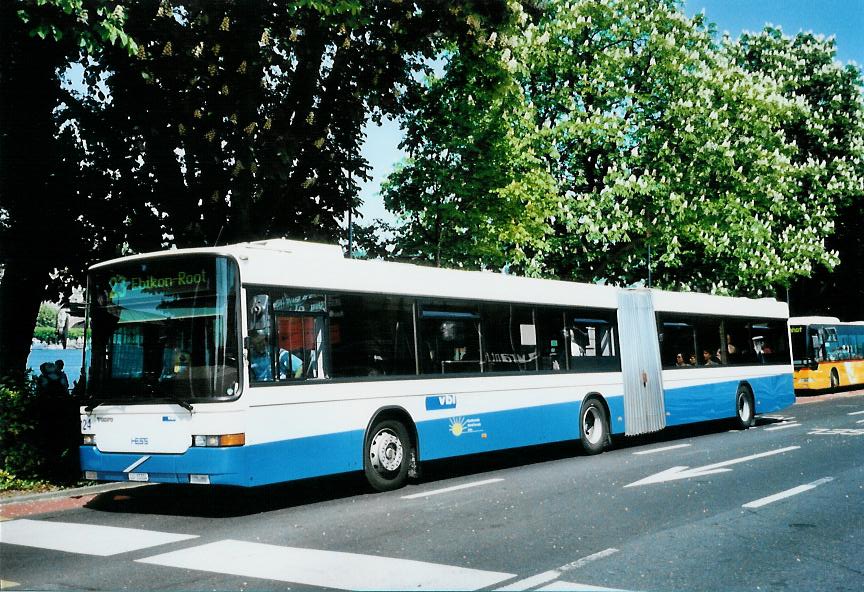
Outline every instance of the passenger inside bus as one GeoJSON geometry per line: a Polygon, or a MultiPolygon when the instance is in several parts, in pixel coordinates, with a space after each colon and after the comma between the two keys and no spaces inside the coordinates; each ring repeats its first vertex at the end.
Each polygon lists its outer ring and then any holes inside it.
{"type": "Polygon", "coordinates": [[[706,349],[703,352],[703,358],[704,366],[716,366],[719,364],[714,361],[710,350],[706,349]]]}
{"type": "Polygon", "coordinates": [[[690,365],[685,362],[685,359],[683,353],[677,353],[676,355],[675,366],[678,367],[686,367],[690,365]]]}

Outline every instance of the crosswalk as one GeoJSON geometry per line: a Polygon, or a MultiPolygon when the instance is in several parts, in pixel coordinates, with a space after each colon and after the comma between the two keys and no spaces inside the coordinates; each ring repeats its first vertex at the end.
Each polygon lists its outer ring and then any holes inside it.
{"type": "MultiPolygon", "coordinates": [[[[520,578],[517,574],[484,570],[399,558],[303,548],[227,539],[199,544],[138,559],[134,562],[155,566],[262,579],[292,584],[302,587],[316,587],[342,590],[495,590],[500,589],[571,590],[600,591],[609,589],[547,578],[529,587],[530,578],[511,583],[520,578]]],[[[0,543],[94,556],[108,557],[174,543],[197,540],[197,535],[77,523],[22,519],[0,522],[0,543]]],[[[17,583],[4,581],[3,590],[16,588],[17,583]]]]}
{"type": "Polygon", "coordinates": [[[59,551],[99,556],[109,556],[190,539],[197,538],[197,535],[174,534],[147,530],[84,524],[40,521],[25,519],[0,522],[0,542],[59,551]]]}

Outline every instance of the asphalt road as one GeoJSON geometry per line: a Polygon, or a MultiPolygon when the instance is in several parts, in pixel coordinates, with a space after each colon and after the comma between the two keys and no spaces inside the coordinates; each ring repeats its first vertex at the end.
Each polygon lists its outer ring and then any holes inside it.
{"type": "Polygon", "coordinates": [[[782,414],[759,418],[757,427],[741,433],[715,423],[617,441],[615,449],[593,458],[582,455],[574,445],[546,446],[425,465],[422,479],[395,493],[369,493],[359,475],[341,476],[243,492],[157,485],[100,493],[72,510],[35,505],[34,514],[0,522],[0,571],[4,590],[279,590],[296,589],[717,590],[862,590],[864,580],[864,391],[804,399],[782,414]]]}

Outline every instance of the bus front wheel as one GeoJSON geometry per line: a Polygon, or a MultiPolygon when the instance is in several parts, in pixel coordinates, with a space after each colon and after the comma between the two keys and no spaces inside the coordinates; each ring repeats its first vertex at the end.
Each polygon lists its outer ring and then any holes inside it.
{"type": "Polygon", "coordinates": [[[597,454],[602,452],[607,447],[609,440],[609,433],[608,422],[605,410],[602,404],[597,399],[590,399],[581,407],[580,418],[580,438],[583,449],[588,454],[597,454]]]}
{"type": "Polygon", "coordinates": [[[368,433],[365,441],[364,452],[364,471],[369,484],[377,491],[389,491],[403,487],[407,480],[412,454],[412,447],[410,437],[407,430],[403,424],[396,420],[387,419],[377,422],[368,433]]]}
{"type": "Polygon", "coordinates": [[[740,385],[736,394],[736,407],[735,428],[742,430],[746,430],[755,424],[755,407],[752,393],[748,387],[740,385]]]}

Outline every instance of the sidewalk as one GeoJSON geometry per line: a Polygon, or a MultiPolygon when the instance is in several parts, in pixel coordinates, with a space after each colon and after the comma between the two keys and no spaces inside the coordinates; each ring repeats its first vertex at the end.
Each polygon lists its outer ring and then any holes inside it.
{"type": "Polygon", "coordinates": [[[8,497],[0,498],[0,522],[23,517],[78,508],[85,505],[98,495],[109,492],[141,487],[152,485],[147,483],[112,482],[71,489],[63,489],[41,493],[14,495],[8,497]]]}

